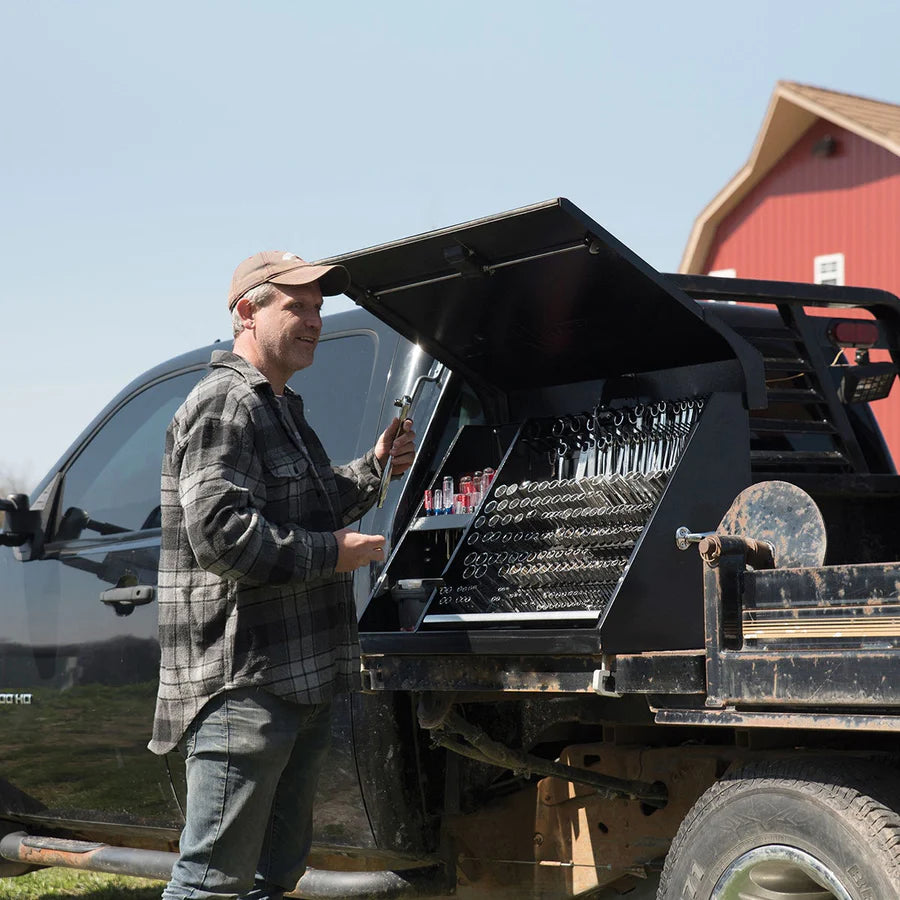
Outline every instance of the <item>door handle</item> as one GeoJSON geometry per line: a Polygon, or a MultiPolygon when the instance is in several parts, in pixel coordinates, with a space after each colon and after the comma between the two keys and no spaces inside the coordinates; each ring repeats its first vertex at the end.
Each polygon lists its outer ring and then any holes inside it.
{"type": "Polygon", "coordinates": [[[119,587],[106,590],[100,593],[100,600],[104,603],[118,607],[120,605],[132,607],[147,604],[153,601],[155,597],[156,589],[154,585],[136,585],[128,587],[119,587]]]}

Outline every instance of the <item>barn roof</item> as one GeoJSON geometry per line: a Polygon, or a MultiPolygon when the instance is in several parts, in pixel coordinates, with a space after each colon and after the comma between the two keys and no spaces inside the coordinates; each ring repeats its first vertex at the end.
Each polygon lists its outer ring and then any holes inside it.
{"type": "Polygon", "coordinates": [[[782,80],[777,83],[748,161],[697,217],[679,267],[680,273],[700,272],[719,224],[764,177],[807,130],[820,118],[846,129],[900,156],[900,105],[782,80]]]}

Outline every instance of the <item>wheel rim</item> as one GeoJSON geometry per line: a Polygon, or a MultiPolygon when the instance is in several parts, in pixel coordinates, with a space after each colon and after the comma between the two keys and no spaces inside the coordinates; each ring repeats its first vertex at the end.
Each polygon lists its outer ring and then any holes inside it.
{"type": "Polygon", "coordinates": [[[771,845],[752,849],[734,861],[717,881],[710,900],[854,900],[833,871],[819,860],[804,851],[781,845],[771,845]]]}

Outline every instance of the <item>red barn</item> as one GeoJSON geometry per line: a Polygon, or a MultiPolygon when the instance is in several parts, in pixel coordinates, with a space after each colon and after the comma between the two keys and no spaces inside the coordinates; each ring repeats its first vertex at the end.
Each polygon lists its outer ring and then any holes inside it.
{"type": "MultiPolygon", "coordinates": [[[[680,272],[876,287],[900,294],[900,106],[782,80],[776,86],[763,123],[747,163],[697,217],[680,266],[680,272]]],[[[890,397],[872,404],[896,460],[900,463],[900,412],[896,382],[890,397]]]]}

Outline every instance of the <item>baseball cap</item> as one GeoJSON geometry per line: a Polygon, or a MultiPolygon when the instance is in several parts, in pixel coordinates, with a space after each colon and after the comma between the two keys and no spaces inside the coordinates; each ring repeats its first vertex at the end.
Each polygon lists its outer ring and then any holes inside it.
{"type": "Polygon", "coordinates": [[[318,280],[323,296],[331,296],[343,293],[350,285],[350,274],[342,265],[316,265],[308,263],[295,254],[283,251],[265,251],[253,255],[239,264],[234,273],[228,298],[228,310],[233,310],[239,299],[248,291],[265,283],[292,285],[308,284],[318,280]]]}

